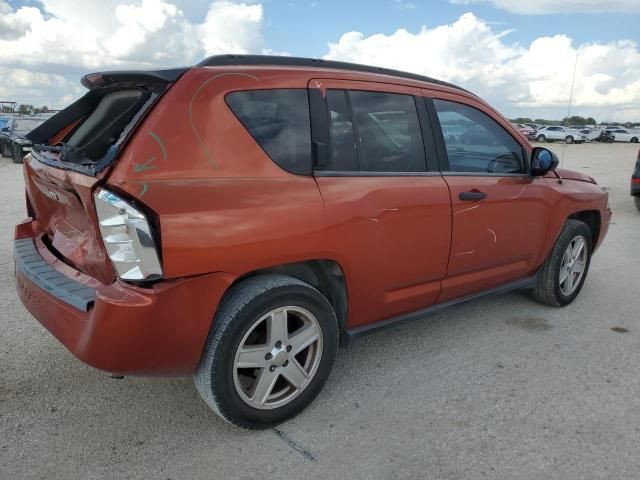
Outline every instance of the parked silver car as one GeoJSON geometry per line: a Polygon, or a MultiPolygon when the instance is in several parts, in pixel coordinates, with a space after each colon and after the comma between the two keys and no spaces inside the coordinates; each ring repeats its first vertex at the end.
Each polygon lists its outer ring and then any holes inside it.
{"type": "Polygon", "coordinates": [[[581,143],[587,140],[586,136],[577,130],[571,128],[560,126],[549,126],[539,129],[536,133],[536,140],[542,143],[548,141],[564,141],[569,144],[574,143],[581,143]]]}
{"type": "Polygon", "coordinates": [[[625,142],[638,143],[640,136],[640,132],[632,130],[623,128],[609,128],[607,129],[614,137],[614,141],[619,142],[625,142]]]}

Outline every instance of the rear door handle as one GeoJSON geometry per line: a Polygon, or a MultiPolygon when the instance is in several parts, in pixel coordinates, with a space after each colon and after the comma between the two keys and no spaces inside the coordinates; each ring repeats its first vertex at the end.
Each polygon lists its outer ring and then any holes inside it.
{"type": "Polygon", "coordinates": [[[481,200],[487,197],[487,194],[478,190],[475,189],[473,190],[459,193],[459,199],[462,201],[468,201],[481,200]]]}

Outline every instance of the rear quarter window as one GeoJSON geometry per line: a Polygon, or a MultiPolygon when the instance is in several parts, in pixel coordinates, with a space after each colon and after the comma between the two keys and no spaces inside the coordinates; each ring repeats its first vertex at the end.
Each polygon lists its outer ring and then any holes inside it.
{"type": "Polygon", "coordinates": [[[252,137],[274,162],[287,171],[298,174],[310,174],[312,170],[312,158],[309,105],[307,89],[274,89],[272,90],[258,90],[234,92],[226,95],[226,103],[252,137]]]}

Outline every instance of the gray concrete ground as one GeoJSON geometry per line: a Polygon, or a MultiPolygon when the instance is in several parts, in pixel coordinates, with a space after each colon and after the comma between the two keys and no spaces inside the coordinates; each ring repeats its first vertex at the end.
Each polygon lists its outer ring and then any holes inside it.
{"type": "MultiPolygon", "coordinates": [[[[629,179],[637,151],[636,145],[566,145],[565,166],[590,174],[609,188],[615,214],[608,238],[594,259],[586,285],[576,302],[565,309],[546,308],[517,293],[476,301],[416,323],[372,335],[339,352],[333,374],[321,396],[301,415],[277,429],[254,433],[235,429],[219,420],[198,397],[190,379],[114,379],[79,362],[24,310],[14,291],[11,245],[13,223],[25,216],[21,169],[3,158],[0,167],[0,478],[90,479],[95,478],[229,479],[234,478],[374,478],[544,478],[640,478],[640,279],[640,216],[628,195],[629,179]],[[628,333],[614,332],[613,327],[623,327],[628,333]]],[[[551,147],[561,153],[563,144],[551,147]]]]}

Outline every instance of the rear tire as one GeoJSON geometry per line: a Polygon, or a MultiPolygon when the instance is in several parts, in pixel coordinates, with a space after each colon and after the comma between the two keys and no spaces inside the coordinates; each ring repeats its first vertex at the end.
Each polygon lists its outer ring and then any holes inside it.
{"type": "Polygon", "coordinates": [[[592,251],[592,233],[589,227],[583,222],[572,219],[568,219],[551,253],[539,271],[536,284],[532,291],[533,298],[540,303],[555,307],[563,307],[573,302],[581,290],[587,275],[590,263],[592,251]]]}
{"type": "Polygon", "coordinates": [[[1,150],[0,155],[3,157],[10,157],[11,155],[11,153],[6,144],[3,144],[1,150]]]}
{"type": "Polygon", "coordinates": [[[634,196],[634,202],[636,207],[640,212],[640,195],[638,196],[634,196]]]}
{"type": "Polygon", "coordinates": [[[285,275],[270,274],[252,277],[232,287],[220,304],[199,365],[194,377],[196,388],[209,407],[226,421],[236,426],[252,429],[262,429],[274,426],[296,415],[309,405],[319,393],[328,377],[336,356],[338,341],[338,324],[332,306],[322,294],[307,283],[285,275]],[[304,332],[307,340],[301,340],[300,332],[304,332]]]}
{"type": "Polygon", "coordinates": [[[632,137],[630,141],[632,143],[638,143],[638,138],[636,137],[632,137]]]}
{"type": "Polygon", "coordinates": [[[546,139],[545,135],[540,135],[537,137],[537,141],[541,143],[543,143],[547,140],[546,139]]]}
{"type": "Polygon", "coordinates": [[[572,144],[574,141],[574,137],[572,136],[568,136],[565,138],[565,142],[568,144],[572,144]]]}

